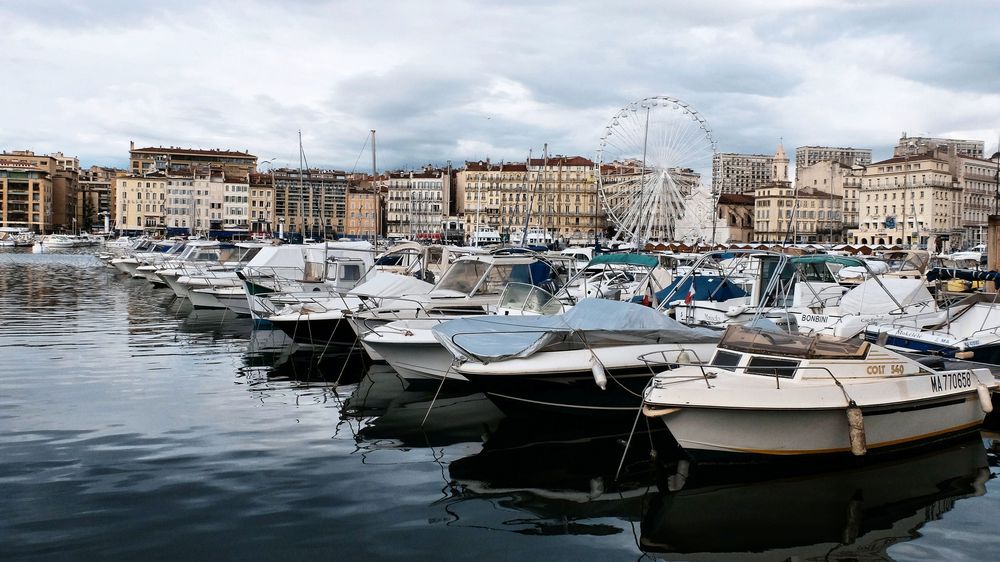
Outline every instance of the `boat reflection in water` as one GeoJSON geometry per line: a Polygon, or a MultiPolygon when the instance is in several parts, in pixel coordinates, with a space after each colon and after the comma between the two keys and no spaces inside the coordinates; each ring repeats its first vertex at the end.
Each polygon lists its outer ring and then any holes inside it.
{"type": "Polygon", "coordinates": [[[243,359],[243,366],[239,370],[241,375],[251,387],[268,383],[309,383],[314,382],[328,385],[332,383],[349,384],[358,382],[366,372],[368,363],[361,348],[350,350],[337,349],[336,353],[305,345],[296,344],[280,330],[254,330],[251,335],[243,359]]]}
{"type": "Polygon", "coordinates": [[[508,418],[503,420],[495,433],[489,436],[479,453],[452,461],[448,468],[450,497],[439,501],[455,526],[479,527],[531,535],[612,535],[631,532],[632,523],[640,520],[645,496],[655,490],[653,465],[650,461],[650,435],[639,433],[634,436],[617,482],[615,477],[624,452],[629,433],[616,433],[597,426],[545,427],[537,423],[508,418]]]}
{"type": "Polygon", "coordinates": [[[659,481],[661,491],[652,496],[647,515],[642,519],[640,543],[642,550],[669,558],[700,559],[716,558],[722,555],[767,559],[890,559],[885,549],[920,536],[915,531],[953,508],[958,499],[985,494],[985,482],[991,477],[983,441],[977,436],[931,453],[819,474],[754,474],[742,469],[699,474],[699,466],[692,466],[685,480],[685,462],[680,460],[678,473],[659,481]]]}
{"type": "Polygon", "coordinates": [[[446,383],[440,390],[434,386],[411,387],[387,365],[373,364],[345,403],[341,413],[343,417],[364,420],[357,437],[358,443],[377,448],[414,447],[436,447],[471,442],[480,443],[497,425],[504,415],[482,394],[466,385],[446,383]]]}

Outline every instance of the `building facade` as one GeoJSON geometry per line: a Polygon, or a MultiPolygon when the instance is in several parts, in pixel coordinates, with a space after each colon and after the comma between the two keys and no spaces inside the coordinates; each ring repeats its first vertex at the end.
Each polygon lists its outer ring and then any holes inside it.
{"type": "Polygon", "coordinates": [[[937,152],[943,148],[947,151],[952,149],[959,154],[976,158],[984,159],[984,141],[978,140],[969,140],[927,137],[909,137],[903,132],[893,152],[893,157],[899,157],[930,152],[937,152]]]}
{"type": "MultiPolygon", "coordinates": [[[[814,165],[821,162],[832,161],[837,162],[847,167],[858,166],[866,166],[872,163],[872,150],[865,148],[839,147],[811,146],[796,147],[796,158],[795,165],[797,171],[814,165]]],[[[800,175],[796,172],[796,178],[800,175]]]]}
{"type": "Polygon", "coordinates": [[[78,223],[79,161],[74,157],[67,157],[59,153],[48,155],[36,155],[33,151],[21,150],[1,153],[0,159],[0,225],[15,228],[25,228],[39,233],[66,232],[74,231],[82,226],[78,223]]]}
{"type": "Polygon", "coordinates": [[[251,233],[270,234],[278,231],[275,223],[274,210],[275,190],[273,173],[263,174],[255,173],[250,175],[249,182],[249,222],[251,233]]]}
{"type": "Polygon", "coordinates": [[[159,172],[169,175],[189,173],[192,168],[208,168],[224,172],[229,177],[236,179],[246,179],[248,175],[256,171],[257,157],[247,152],[213,149],[208,150],[173,147],[156,147],[136,148],[135,143],[130,141],[130,162],[132,175],[139,176],[155,172],[159,172]]]}
{"type": "Polygon", "coordinates": [[[369,239],[374,239],[378,227],[377,223],[378,201],[377,194],[369,187],[349,187],[346,193],[346,212],[344,233],[348,236],[369,239]]]}
{"type": "Polygon", "coordinates": [[[791,182],[779,181],[758,188],[754,203],[755,213],[754,230],[754,241],[773,243],[818,243],[835,244],[841,241],[843,228],[842,219],[843,197],[810,187],[793,188],[791,182]]]}
{"type": "Polygon", "coordinates": [[[593,161],[579,156],[557,156],[546,159],[532,159],[527,163],[515,163],[467,162],[458,181],[464,188],[465,233],[471,234],[480,226],[497,229],[500,234],[508,236],[514,231],[522,231],[526,222],[530,228],[542,228],[554,239],[582,242],[593,241],[595,234],[602,234],[606,227],[606,218],[597,198],[597,187],[593,161]]]}
{"type": "Polygon", "coordinates": [[[161,234],[166,232],[167,224],[165,219],[166,215],[167,190],[168,180],[164,173],[152,173],[144,176],[130,175],[117,178],[117,218],[116,229],[132,233],[161,234]]]}
{"type": "Polygon", "coordinates": [[[850,242],[857,244],[898,244],[944,252],[951,247],[960,247],[963,241],[962,212],[962,186],[954,178],[950,163],[932,153],[925,153],[920,155],[897,157],[873,163],[863,174],[859,206],[861,211],[859,228],[852,232],[850,242]]]}
{"type": "Polygon", "coordinates": [[[803,168],[796,168],[798,177],[796,183],[799,188],[808,187],[834,194],[843,198],[843,227],[845,231],[840,242],[846,242],[847,236],[846,230],[859,228],[859,199],[865,167],[858,165],[850,166],[836,160],[824,160],[803,168]]]}
{"type": "Polygon", "coordinates": [[[124,170],[108,167],[92,166],[88,169],[80,170],[78,196],[76,205],[78,223],[84,231],[104,230],[106,219],[109,230],[111,225],[115,223],[117,208],[114,203],[115,199],[115,191],[114,187],[116,178],[128,174],[124,170]]]}
{"type": "Polygon", "coordinates": [[[312,169],[302,171],[284,168],[273,170],[275,199],[274,203],[275,217],[283,226],[284,232],[301,234],[305,237],[331,239],[345,231],[347,177],[345,171],[312,169]]]}
{"type": "Polygon", "coordinates": [[[754,194],[757,188],[769,184],[774,180],[783,181],[787,178],[788,160],[783,148],[780,144],[774,155],[730,153],[716,153],[713,157],[712,184],[714,192],[721,193],[754,194]],[[780,178],[775,176],[776,171],[780,172],[784,172],[780,178]]]}

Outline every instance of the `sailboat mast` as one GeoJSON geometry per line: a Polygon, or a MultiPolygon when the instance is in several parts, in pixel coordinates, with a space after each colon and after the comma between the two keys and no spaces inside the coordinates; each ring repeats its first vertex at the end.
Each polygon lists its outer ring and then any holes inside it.
{"type": "Polygon", "coordinates": [[[374,238],[375,244],[377,247],[378,238],[380,231],[380,217],[379,192],[377,184],[377,171],[376,148],[376,130],[372,129],[371,132],[372,159],[372,189],[374,201],[375,227],[374,238]]]}
{"type": "Polygon", "coordinates": [[[299,231],[304,240],[305,232],[305,218],[303,208],[304,187],[303,184],[303,160],[302,141],[301,130],[298,131],[299,149],[299,166],[298,173],[299,187],[298,212],[300,223],[300,227],[299,231]]]}
{"type": "MultiPolygon", "coordinates": [[[[531,194],[526,210],[524,227],[522,234],[521,246],[526,246],[528,230],[531,214],[531,210],[533,206],[538,183],[543,179],[544,170],[547,165],[547,142],[543,146],[543,166],[537,173],[536,180],[533,185],[531,194]]],[[[530,152],[528,162],[529,168],[531,163],[530,152]]]]}

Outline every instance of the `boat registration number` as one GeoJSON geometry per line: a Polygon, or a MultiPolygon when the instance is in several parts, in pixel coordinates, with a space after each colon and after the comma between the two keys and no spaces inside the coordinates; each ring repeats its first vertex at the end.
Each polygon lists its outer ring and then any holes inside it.
{"type": "Polygon", "coordinates": [[[973,386],[973,377],[970,371],[934,375],[930,376],[931,388],[933,392],[939,392],[953,390],[963,388],[969,388],[973,386]]]}

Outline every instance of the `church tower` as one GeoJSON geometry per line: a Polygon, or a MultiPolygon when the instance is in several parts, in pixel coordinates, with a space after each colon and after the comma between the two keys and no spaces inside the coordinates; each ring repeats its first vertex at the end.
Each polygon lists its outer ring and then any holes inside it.
{"type": "Polygon", "coordinates": [[[782,142],[779,141],[779,143],[773,159],[772,176],[772,181],[788,181],[788,171],[789,159],[784,150],[782,142]]]}

